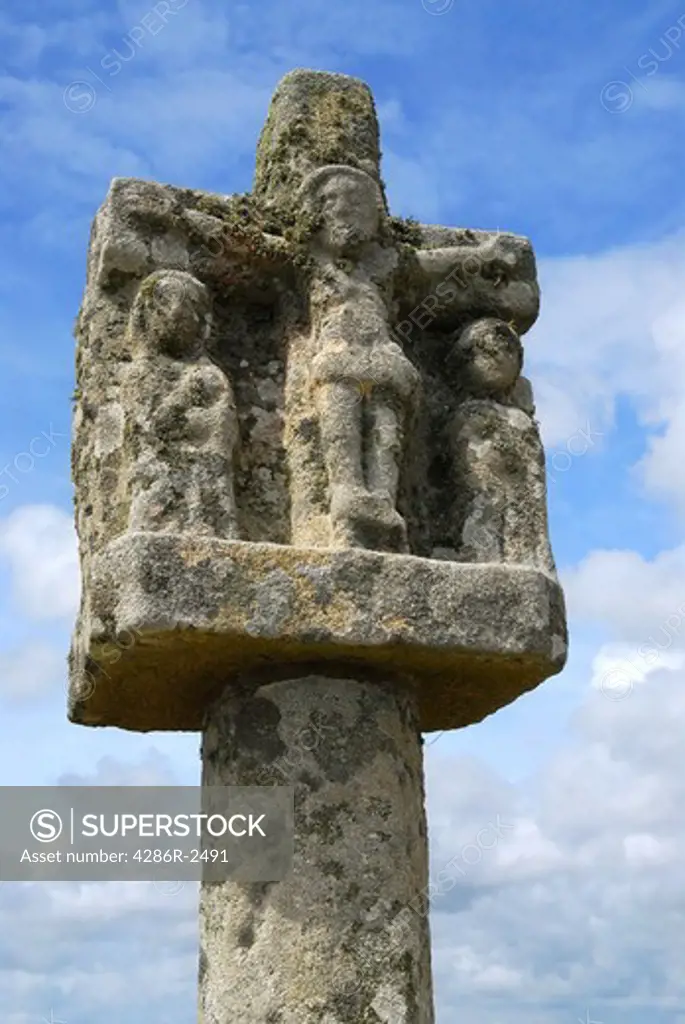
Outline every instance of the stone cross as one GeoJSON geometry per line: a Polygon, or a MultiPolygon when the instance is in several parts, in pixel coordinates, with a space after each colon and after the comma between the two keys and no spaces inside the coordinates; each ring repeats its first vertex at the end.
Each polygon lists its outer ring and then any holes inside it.
{"type": "Polygon", "coordinates": [[[346,76],[298,69],[277,87],[258,147],[254,188],[248,195],[216,195],[134,179],[115,179],[92,227],[85,297],[77,325],[77,382],[72,459],[83,593],[70,656],[70,721],[132,730],[202,730],[202,785],[293,785],[296,832],[293,873],[274,883],[202,883],[200,907],[199,1020],[205,1024],[429,1024],[434,1020],[427,910],[428,872],[421,733],[459,728],[480,721],[563,668],[567,647],[564,604],[548,539],[544,458],[519,338],[537,318],[539,301],[534,254],[528,240],[511,234],[422,225],[390,215],[380,174],[379,134],[372,95],[364,83],[346,76]]]}

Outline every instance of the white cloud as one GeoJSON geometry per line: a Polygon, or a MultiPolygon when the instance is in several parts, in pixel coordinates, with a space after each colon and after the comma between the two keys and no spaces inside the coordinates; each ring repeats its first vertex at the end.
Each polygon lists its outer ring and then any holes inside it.
{"type": "Polygon", "coordinates": [[[662,866],[671,862],[675,855],[675,844],[669,841],[664,841],[644,832],[626,836],[623,841],[626,863],[630,866],[636,867],[653,866],[662,866]]]}
{"type": "Polygon", "coordinates": [[[638,464],[637,469],[648,489],[656,495],[674,500],[681,514],[685,514],[685,485],[682,468],[683,460],[683,444],[685,440],[685,400],[674,402],[662,433],[649,439],[645,456],[638,464]]]}
{"type": "MultiPolygon", "coordinates": [[[[192,1012],[197,965],[197,915],[198,883],[125,882],[113,883],[59,883],[0,884],[0,1012],[10,1021],[14,1012],[27,1011],[26,1021],[49,1017],[49,1006],[55,1007],[55,1018],[71,1021],[99,1019],[111,1011],[132,1021],[136,1012],[144,1021],[152,1005],[169,1020],[186,1004],[186,1016],[192,1012]]],[[[115,757],[101,757],[90,774],[65,774],[56,781],[58,785],[164,786],[177,784],[172,762],[150,745],[137,762],[127,762],[115,757]]]]}
{"type": "Polygon", "coordinates": [[[685,611],[683,550],[678,548],[648,559],[630,551],[593,551],[566,580],[572,614],[607,628],[621,639],[608,641],[596,651],[582,704],[573,715],[568,732],[546,763],[520,786],[507,786],[473,760],[445,756],[437,746],[427,750],[427,780],[431,818],[433,902],[432,926],[437,992],[442,1012],[470,1022],[565,1024],[575,1004],[594,1007],[594,1019],[638,1022],[643,1019],[677,1021],[666,1012],[685,1000],[685,985],[675,950],[685,923],[685,912],[680,895],[685,885],[685,827],[680,814],[685,788],[680,768],[685,717],[685,611]],[[503,823],[497,843],[484,829],[497,818],[503,823]]]}
{"type": "Polygon", "coordinates": [[[681,637],[685,638],[685,544],[663,552],[650,559],[633,550],[596,550],[589,553],[575,568],[564,573],[563,582],[571,618],[579,622],[585,621],[609,626],[619,639],[632,640],[637,644],[650,642],[661,649],[682,643],[681,637]]]}
{"type": "Polygon", "coordinates": [[[546,872],[562,866],[566,859],[555,842],[543,835],[538,823],[529,817],[521,816],[512,823],[511,834],[506,836],[504,841],[498,844],[494,852],[493,869],[499,872],[506,871],[510,879],[540,878],[546,872]]]}
{"type": "Polygon", "coordinates": [[[12,572],[11,587],[17,610],[35,620],[70,618],[75,616],[79,599],[79,579],[76,535],[71,516],[53,505],[25,505],[16,509],[0,523],[0,557],[8,562],[12,572]]]}
{"type": "MultiPolygon", "coordinates": [[[[685,983],[673,950],[685,925],[685,911],[679,896],[685,884],[685,828],[679,811],[685,792],[679,767],[685,706],[682,669],[661,669],[647,687],[638,688],[624,702],[616,703],[591,690],[565,742],[534,779],[511,790],[508,804],[502,787],[495,787],[489,800],[472,784],[473,766],[468,764],[463,782],[460,759],[429,754],[428,781],[431,800],[440,803],[443,821],[451,813],[451,833],[461,839],[465,816],[473,835],[492,817],[494,805],[513,827],[468,871],[453,874],[457,884],[433,899],[432,933],[434,938],[438,996],[444,1016],[496,1024],[533,1020],[565,1024],[576,1002],[595,1007],[595,1020],[613,1021],[617,1006],[610,997],[620,994],[621,1019],[637,1022],[646,999],[655,1011],[660,999],[678,1006],[685,997],[685,983]]],[[[432,859],[434,885],[444,867],[442,837],[432,859]]]]}
{"type": "Polygon", "coordinates": [[[0,886],[0,921],[4,938],[0,938],[0,1008],[4,1017],[18,1011],[28,1011],[26,1020],[50,1019],[49,1010],[53,1006],[56,1020],[79,1021],[102,1019],[110,1012],[132,1021],[137,1010],[142,1022],[152,1006],[160,1008],[163,1019],[170,1019],[185,1007],[189,1016],[194,1002],[193,984],[197,971],[197,930],[194,924],[198,885],[189,884],[170,897],[152,883],[20,884],[0,886]]]}
{"type": "Polygon", "coordinates": [[[88,774],[69,773],[61,775],[56,784],[63,786],[168,786],[179,785],[176,772],[168,756],[163,754],[154,747],[150,747],[138,762],[132,763],[110,756],[99,759],[94,771],[88,774]]]}
{"type": "Polygon", "coordinates": [[[642,644],[638,647],[626,644],[608,644],[602,646],[594,658],[592,669],[591,686],[599,691],[610,700],[623,700],[629,696],[635,686],[647,682],[651,675],[663,668],[677,670],[685,667],[685,650],[657,650],[654,645],[642,644]]]}
{"type": "MultiPolygon", "coordinates": [[[[547,447],[561,448],[584,427],[606,435],[612,428],[617,399],[628,398],[645,430],[645,454],[634,467],[636,480],[644,486],[647,495],[672,501],[681,513],[685,513],[685,476],[681,469],[685,432],[685,311],[681,283],[685,270],[685,233],[680,232],[660,242],[605,252],[593,256],[540,260],[540,276],[543,299],[540,320],[526,339],[527,365],[534,384],[543,435],[547,447]]],[[[598,442],[597,451],[605,447],[605,441],[598,442]]]]}
{"type": "Polygon", "coordinates": [[[623,393],[631,398],[645,421],[654,425],[673,413],[682,398],[678,376],[684,362],[681,280],[685,269],[685,234],[680,233],[657,244],[634,246],[589,256],[540,260],[540,279],[543,298],[540,319],[527,339],[527,356],[533,373],[546,443],[557,444],[591,420],[599,429],[611,425],[616,397],[623,393]],[[558,396],[566,399],[560,410],[558,396]]]}

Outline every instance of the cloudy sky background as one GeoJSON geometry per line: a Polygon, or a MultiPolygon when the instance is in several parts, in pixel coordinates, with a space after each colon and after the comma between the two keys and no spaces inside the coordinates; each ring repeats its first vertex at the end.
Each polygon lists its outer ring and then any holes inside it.
{"type": "MultiPolygon", "coordinates": [[[[541,319],[526,338],[528,373],[534,382],[549,461],[549,495],[553,541],[567,593],[572,633],[571,657],[565,673],[479,726],[433,739],[426,751],[433,871],[456,856],[464,867],[456,885],[435,899],[432,917],[438,1020],[467,1024],[685,1024],[685,838],[682,759],[685,728],[685,245],[685,8],[670,0],[585,0],[554,6],[540,0],[380,0],[337,3],[273,0],[227,8],[217,0],[169,0],[169,6],[101,0],[5,0],[0,18],[0,469],[0,785],[66,782],[194,784],[199,780],[198,736],[137,735],[68,725],[65,714],[65,657],[79,591],[69,475],[70,396],[74,385],[72,324],[81,299],[89,225],[113,175],[132,175],[222,192],[249,189],[257,136],[278,78],[296,65],[340,71],[368,80],[377,98],[383,135],[384,171],[394,212],[428,222],[517,231],[533,238],[544,296],[541,319]],[[474,852],[476,836],[497,818],[507,826],[492,849],[474,852]]],[[[195,1015],[196,933],[194,887],[168,897],[150,884],[29,886],[0,885],[0,1012],[6,1024],[59,1020],[72,1024],[191,1020],[195,1015]]]]}

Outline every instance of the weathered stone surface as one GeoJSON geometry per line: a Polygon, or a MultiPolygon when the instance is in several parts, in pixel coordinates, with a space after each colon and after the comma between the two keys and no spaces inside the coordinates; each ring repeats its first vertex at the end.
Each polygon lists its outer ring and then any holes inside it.
{"type": "Polygon", "coordinates": [[[198,536],[148,533],[123,536],[90,565],[90,616],[76,636],[72,661],[71,719],[86,724],[106,724],[141,730],[165,729],[200,730],[207,703],[230,683],[238,687],[253,675],[276,678],[297,665],[325,665],[334,675],[342,667],[362,677],[365,670],[414,679],[422,728],[426,731],[464,726],[481,719],[562,668],[567,652],[563,600],[557,581],[536,569],[517,566],[467,565],[359,550],[332,552],[272,545],[219,541],[198,536]]]}
{"type": "Polygon", "coordinates": [[[298,546],[364,547],[408,552],[406,522],[397,509],[400,480],[406,459],[407,442],[418,410],[421,376],[391,334],[392,282],[399,261],[395,248],[382,245],[383,203],[378,185],[367,173],[341,164],[316,170],[305,179],[300,190],[300,205],[321,228],[308,242],[312,268],[310,273],[308,331],[294,334],[290,341],[286,397],[286,444],[292,488],[292,542],[298,546]],[[314,410],[316,433],[308,429],[314,410]]]}
{"type": "MultiPolygon", "coordinates": [[[[130,527],[135,474],[142,409],[133,415],[125,381],[141,376],[146,355],[136,348],[130,322],[154,275],[187,273],[206,289],[210,318],[203,357],[227,377],[225,405],[235,407],[238,438],[231,456],[233,428],[226,428],[225,481],[232,476],[238,535],[247,540],[325,547],[358,544],[432,557],[435,551],[460,551],[451,516],[458,482],[453,463],[452,425],[464,387],[445,376],[459,333],[475,316],[493,312],[523,331],[536,319],[539,300],[532,248],[519,236],[417,226],[399,233],[384,211],[381,193],[365,171],[336,166],[316,172],[303,181],[298,200],[303,223],[293,228],[268,218],[255,197],[217,196],[130,179],[115,179],[93,226],[86,294],[79,318],[73,454],[77,522],[85,579],[90,555],[130,527]],[[358,194],[376,195],[378,221],[364,229],[358,203],[336,200],[336,189],[344,195],[350,179],[358,194]],[[360,478],[360,459],[369,467],[361,486],[341,486],[335,474],[360,478]],[[316,232],[321,201],[330,203],[327,230],[316,232]],[[370,236],[360,247],[359,231],[370,236]]],[[[158,429],[151,422],[145,432],[148,450],[158,429]]],[[[215,457],[210,442],[206,450],[208,466],[215,457]]]]}
{"type": "Polygon", "coordinates": [[[208,713],[202,746],[203,785],[291,785],[295,787],[296,839],[293,873],[283,881],[259,885],[228,882],[202,886],[200,901],[200,1024],[362,1024],[434,1024],[426,894],[428,879],[421,746],[418,720],[412,694],[397,687],[345,678],[303,677],[266,685],[250,695],[225,695],[208,713]]]}
{"type": "Polygon", "coordinates": [[[454,462],[460,484],[454,507],[455,532],[461,557],[474,562],[536,565],[553,575],[555,567],[548,534],[544,452],[534,413],[530,385],[520,377],[524,352],[513,327],[500,320],[489,318],[475,321],[463,331],[457,342],[458,375],[465,396],[457,408],[452,427],[454,462]]]}
{"type": "Polygon", "coordinates": [[[273,96],[267,119],[260,138],[257,152],[254,192],[268,204],[290,211],[294,194],[310,172],[327,165],[344,164],[361,169],[380,181],[380,147],[378,123],[372,93],[366,84],[350,76],[300,69],[296,69],[282,79],[273,96]]]}
{"type": "MultiPolygon", "coordinates": [[[[233,389],[241,444],[233,471],[241,535],[246,539],[288,541],[288,500],[285,459],[281,441],[284,367],[283,313],[275,318],[270,314],[278,291],[288,289],[289,273],[272,274],[272,262],[278,262],[280,240],[244,227],[246,207],[241,197],[221,197],[129,179],[115,179],[93,225],[86,291],[77,326],[77,377],[73,429],[72,469],[75,489],[77,527],[84,559],[129,527],[132,460],[138,457],[129,443],[134,410],[121,404],[126,380],[141,375],[144,356],[129,325],[154,272],[190,273],[206,290],[211,319],[205,340],[207,360],[228,378],[227,386],[233,389]],[[255,236],[264,241],[264,250],[256,253],[255,236]],[[252,254],[246,265],[244,249],[252,254]]],[[[163,306],[164,287],[148,289],[163,306]]],[[[163,386],[150,380],[149,389],[163,386]]],[[[147,445],[154,430],[150,423],[147,445]]]]}
{"type": "Polygon", "coordinates": [[[128,324],[134,358],[122,378],[122,401],[124,410],[124,456],[130,470],[127,482],[129,511],[128,528],[132,531],[157,530],[161,532],[190,530],[225,538],[238,537],[237,511],[233,480],[235,455],[239,437],[235,402],[228,376],[209,359],[206,349],[212,326],[211,301],[207,287],[186,271],[162,270],[147,276],[139,289],[128,324]]]}
{"type": "Polygon", "coordinates": [[[427,327],[429,334],[461,327],[484,317],[496,317],[510,323],[522,335],[533,326],[539,314],[540,298],[535,255],[529,239],[511,233],[440,227],[431,225],[417,225],[412,233],[414,248],[403,253],[406,263],[399,300],[397,332],[404,336],[421,334],[421,322],[430,313],[427,327]],[[416,316],[407,321],[413,309],[416,316]]]}
{"type": "Polygon", "coordinates": [[[381,178],[378,124],[369,87],[350,77],[298,69],[279,84],[259,143],[254,188],[250,195],[216,195],[131,179],[115,179],[93,225],[83,306],[79,316],[72,464],[83,588],[70,659],[70,720],[140,730],[202,730],[205,783],[291,782],[297,788],[299,858],[293,878],[274,887],[205,884],[202,891],[201,1021],[205,1024],[348,1024],[433,1024],[426,917],[406,909],[426,886],[426,848],[419,733],[476,723],[563,667],[567,649],[564,604],[548,539],[544,457],[520,339],[536,320],[540,301],[534,253],[528,239],[505,233],[422,225],[390,216],[381,178]],[[326,738],[291,768],[302,729],[325,730],[326,738]]]}

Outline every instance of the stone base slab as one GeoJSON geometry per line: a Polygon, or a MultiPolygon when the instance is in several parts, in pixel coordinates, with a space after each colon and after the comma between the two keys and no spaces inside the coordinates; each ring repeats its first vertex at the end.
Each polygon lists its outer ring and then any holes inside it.
{"type": "Polygon", "coordinates": [[[564,598],[557,579],[533,568],[496,564],[466,564],[355,549],[336,551],[204,538],[189,534],[131,533],[122,535],[91,560],[85,584],[90,603],[82,609],[73,640],[70,661],[69,719],[75,723],[138,730],[202,730],[206,708],[229,683],[239,685],[312,674],[414,678],[424,732],[462,727],[479,721],[564,668],[567,650],[564,598]]]}

